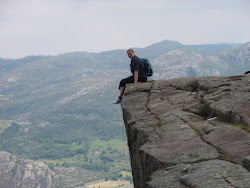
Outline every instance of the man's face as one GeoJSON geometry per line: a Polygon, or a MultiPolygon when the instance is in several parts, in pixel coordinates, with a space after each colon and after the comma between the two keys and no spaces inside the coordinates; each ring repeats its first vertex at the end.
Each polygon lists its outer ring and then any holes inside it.
{"type": "Polygon", "coordinates": [[[131,51],[128,51],[127,53],[129,58],[132,59],[133,58],[135,54],[131,51]]]}

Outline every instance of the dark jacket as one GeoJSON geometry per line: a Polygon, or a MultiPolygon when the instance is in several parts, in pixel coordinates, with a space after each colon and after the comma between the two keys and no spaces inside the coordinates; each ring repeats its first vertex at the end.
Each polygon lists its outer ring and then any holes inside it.
{"type": "Polygon", "coordinates": [[[141,78],[147,78],[146,73],[146,71],[144,63],[136,56],[134,56],[131,60],[130,69],[132,74],[134,75],[134,71],[138,71],[138,77],[141,78]]]}

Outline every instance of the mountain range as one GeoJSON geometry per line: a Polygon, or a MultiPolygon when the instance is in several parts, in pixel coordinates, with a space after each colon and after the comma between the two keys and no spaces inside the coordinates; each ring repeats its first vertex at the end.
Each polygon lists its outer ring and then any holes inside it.
{"type": "Polygon", "coordinates": [[[156,73],[154,77],[156,79],[163,79],[183,77],[189,77],[212,76],[223,76],[237,74],[242,74],[250,69],[249,65],[250,59],[250,43],[246,43],[235,48],[223,51],[218,51],[218,52],[208,56],[209,55],[200,54],[194,51],[187,48],[186,49],[176,50],[170,52],[162,55],[156,59],[152,63],[155,68],[156,73]]]}
{"type": "MultiPolygon", "coordinates": [[[[119,94],[118,88],[119,80],[130,75],[129,66],[130,62],[124,49],[98,53],[80,52],[67,53],[56,56],[31,56],[20,59],[0,59],[0,150],[8,152],[21,158],[36,160],[71,158],[80,154],[86,156],[94,141],[99,140],[105,141],[119,139],[126,142],[125,130],[120,107],[112,104],[119,94]]],[[[242,74],[250,69],[250,43],[240,44],[215,44],[193,45],[184,45],[178,42],[166,40],[143,48],[133,48],[140,57],[145,57],[151,61],[155,72],[151,79],[167,79],[181,77],[220,76],[242,74]]],[[[82,165],[87,165],[81,161],[82,165]]]]}

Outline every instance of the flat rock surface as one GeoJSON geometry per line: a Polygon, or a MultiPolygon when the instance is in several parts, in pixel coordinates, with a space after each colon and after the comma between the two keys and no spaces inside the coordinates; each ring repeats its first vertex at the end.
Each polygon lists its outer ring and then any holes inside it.
{"type": "MultiPolygon", "coordinates": [[[[131,84],[127,86],[122,105],[124,120],[126,127],[130,152],[133,176],[135,187],[141,188],[150,187],[158,187],[153,183],[158,181],[155,174],[160,170],[167,174],[171,169],[175,169],[173,174],[170,173],[168,178],[173,179],[173,185],[165,186],[173,188],[175,183],[183,187],[209,187],[209,181],[215,181],[216,177],[233,177],[233,180],[227,178],[223,180],[219,178],[217,183],[223,182],[219,187],[246,187],[245,185],[250,185],[250,173],[242,166],[241,162],[246,156],[250,156],[250,75],[244,75],[243,76],[219,77],[185,78],[156,81],[151,81],[141,84],[131,84]],[[189,166],[190,169],[193,165],[196,170],[188,173],[184,176],[182,172],[177,169],[179,165],[189,166]],[[212,117],[218,117],[217,121],[206,121],[212,117]],[[236,177],[240,174],[244,174],[244,178],[236,177]],[[207,173],[207,178],[202,177],[207,173]],[[233,168],[237,169],[232,171],[233,168]]],[[[169,181],[165,175],[159,182],[169,181]]]]}
{"type": "Polygon", "coordinates": [[[249,181],[249,172],[240,165],[231,163],[226,161],[218,160],[210,160],[212,161],[207,161],[199,163],[191,164],[182,164],[171,167],[155,172],[152,177],[153,180],[148,183],[151,187],[161,188],[170,187],[179,187],[177,188],[185,187],[208,188],[231,188],[235,187],[248,188],[249,186],[249,182],[245,180],[248,179],[249,181]]]}

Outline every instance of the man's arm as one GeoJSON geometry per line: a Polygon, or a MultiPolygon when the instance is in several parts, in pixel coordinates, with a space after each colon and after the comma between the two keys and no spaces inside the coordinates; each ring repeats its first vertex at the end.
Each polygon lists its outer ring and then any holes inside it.
{"type": "Polygon", "coordinates": [[[134,71],[134,83],[138,83],[138,71],[134,71]]]}

